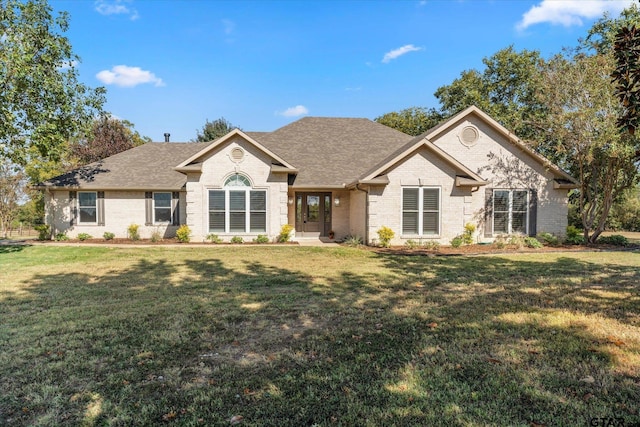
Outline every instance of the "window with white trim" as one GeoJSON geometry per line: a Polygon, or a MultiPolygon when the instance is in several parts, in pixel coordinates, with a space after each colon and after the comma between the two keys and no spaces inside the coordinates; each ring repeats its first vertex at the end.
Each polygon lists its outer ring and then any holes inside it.
{"type": "Polygon", "coordinates": [[[409,187],[403,188],[402,195],[402,234],[413,236],[436,236],[440,234],[440,189],[427,187],[409,187]]]}
{"type": "Polygon", "coordinates": [[[266,233],[266,191],[252,189],[249,179],[237,173],[226,180],[223,190],[209,190],[209,231],[219,233],[266,233]]]}
{"type": "Polygon", "coordinates": [[[153,219],[154,223],[167,223],[172,221],[172,193],[168,192],[153,192],[153,211],[154,217],[153,219]]]}
{"type": "Polygon", "coordinates": [[[81,224],[97,224],[97,192],[78,192],[78,212],[79,210],[78,223],[81,224]]]}
{"type": "Polygon", "coordinates": [[[493,195],[493,234],[514,234],[518,233],[523,234],[527,234],[528,218],[529,194],[528,190],[517,190],[495,189],[493,195]]]}

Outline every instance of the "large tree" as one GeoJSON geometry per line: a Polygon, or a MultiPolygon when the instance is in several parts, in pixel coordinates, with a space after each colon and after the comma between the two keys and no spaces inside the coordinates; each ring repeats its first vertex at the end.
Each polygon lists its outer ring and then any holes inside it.
{"type": "Polygon", "coordinates": [[[232,124],[223,117],[222,117],[211,122],[207,119],[205,124],[201,130],[197,130],[196,138],[191,141],[193,142],[205,142],[212,141],[225,135],[229,132],[238,127],[232,124]]]}
{"type": "MultiPolygon", "coordinates": [[[[614,57],[616,61],[616,68],[612,73],[612,77],[616,85],[616,93],[622,104],[623,110],[618,122],[623,131],[628,131],[632,136],[640,125],[640,26],[631,25],[633,26],[623,27],[618,31],[615,41],[614,50],[614,57]]],[[[635,155],[640,161],[640,152],[635,155]]]]}
{"type": "Polygon", "coordinates": [[[25,178],[22,172],[6,160],[0,159],[0,236],[7,237],[9,227],[12,220],[16,217],[19,212],[19,203],[24,194],[25,182],[25,178]]]}
{"type": "Polygon", "coordinates": [[[416,136],[422,134],[436,125],[443,119],[442,114],[437,110],[433,108],[430,109],[418,107],[412,107],[400,111],[387,113],[375,119],[375,121],[382,124],[410,135],[416,136]]]}
{"type": "Polygon", "coordinates": [[[40,156],[55,159],[60,158],[66,143],[101,111],[105,92],[103,88],[92,89],[79,82],[76,65],[79,61],[78,55],[74,54],[69,40],[61,34],[68,30],[69,16],[64,12],[54,16],[46,0],[0,0],[0,157],[9,159],[18,165],[24,165],[29,159],[30,148],[34,148],[40,156]]]}
{"type": "Polygon", "coordinates": [[[143,137],[134,129],[134,125],[130,122],[103,115],[103,116],[93,122],[91,129],[86,136],[71,144],[70,153],[71,157],[77,164],[82,165],[96,161],[151,141],[150,137],[143,137]]]}

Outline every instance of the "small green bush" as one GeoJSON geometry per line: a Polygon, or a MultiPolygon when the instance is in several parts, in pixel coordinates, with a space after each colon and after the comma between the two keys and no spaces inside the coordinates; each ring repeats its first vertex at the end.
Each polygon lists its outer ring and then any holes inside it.
{"type": "Polygon", "coordinates": [[[115,238],[115,234],[111,232],[104,232],[103,237],[106,240],[113,240],[115,238]]]}
{"type": "Polygon", "coordinates": [[[550,233],[546,232],[542,232],[538,234],[537,239],[543,243],[545,245],[552,246],[556,246],[560,244],[558,237],[557,237],[550,233]]]}
{"type": "Polygon", "coordinates": [[[355,247],[361,246],[363,244],[363,240],[360,236],[356,235],[350,235],[344,238],[346,239],[342,242],[348,246],[355,247]]]}
{"type": "Polygon", "coordinates": [[[139,225],[135,224],[131,224],[127,229],[127,234],[128,238],[134,241],[140,240],[139,227],[139,225]]]}
{"type": "Polygon", "coordinates": [[[159,230],[154,230],[152,233],[150,238],[151,242],[158,242],[162,240],[162,235],[159,230]]]}
{"type": "Polygon", "coordinates": [[[510,235],[508,239],[508,243],[509,245],[514,246],[519,249],[523,247],[525,244],[524,239],[522,236],[518,235],[510,235]]]}
{"type": "Polygon", "coordinates": [[[211,243],[218,244],[223,242],[223,241],[217,234],[211,233],[206,236],[206,240],[210,241],[211,243]]]}
{"type": "Polygon", "coordinates": [[[191,231],[187,224],[184,224],[180,226],[176,232],[176,239],[181,243],[186,243],[190,242],[190,239],[191,231]]]}
{"type": "Polygon", "coordinates": [[[46,224],[39,224],[41,225],[37,225],[33,228],[38,232],[38,235],[37,240],[43,241],[45,240],[49,240],[50,238],[50,226],[46,224]]]}
{"type": "Polygon", "coordinates": [[[459,235],[453,238],[450,243],[453,248],[458,248],[462,246],[464,242],[463,237],[459,235]]]}
{"type": "Polygon", "coordinates": [[[423,243],[422,242],[422,246],[427,249],[430,250],[435,250],[435,251],[439,250],[440,246],[440,243],[436,241],[427,241],[423,243]]]}
{"type": "Polygon", "coordinates": [[[405,242],[405,246],[406,246],[410,249],[414,249],[418,247],[420,243],[414,240],[410,239],[405,242]]]}
{"type": "Polygon", "coordinates": [[[255,238],[252,240],[256,243],[261,244],[269,243],[270,241],[267,235],[261,235],[263,234],[259,235],[255,238]]]}
{"type": "Polygon", "coordinates": [[[605,244],[617,246],[627,246],[629,243],[628,239],[624,236],[620,235],[612,235],[608,236],[602,236],[597,239],[597,243],[601,244],[605,244]]]}
{"type": "Polygon", "coordinates": [[[466,245],[470,245],[474,243],[474,234],[476,230],[476,225],[471,223],[467,223],[464,227],[464,231],[462,235],[462,239],[464,244],[466,245]]]}
{"type": "Polygon", "coordinates": [[[524,240],[524,245],[528,247],[528,248],[539,249],[543,247],[543,245],[539,240],[534,237],[526,236],[528,237],[524,237],[523,242],[524,240]]]}
{"type": "Polygon", "coordinates": [[[286,224],[281,227],[281,230],[279,236],[278,234],[277,241],[280,243],[285,243],[289,241],[291,237],[291,232],[294,228],[291,224],[286,224]]]}
{"type": "Polygon", "coordinates": [[[390,247],[390,242],[393,238],[395,235],[394,231],[388,227],[384,226],[377,230],[377,232],[380,242],[380,246],[385,247],[390,247]]]}
{"type": "Polygon", "coordinates": [[[572,225],[569,225],[566,230],[566,234],[565,243],[571,245],[580,245],[585,244],[585,239],[583,233],[583,231],[572,225]]]}
{"type": "Polygon", "coordinates": [[[65,232],[60,232],[55,235],[55,240],[58,241],[65,241],[69,240],[69,238],[65,232]]]}
{"type": "Polygon", "coordinates": [[[231,238],[230,242],[234,244],[240,244],[244,243],[244,241],[242,237],[238,236],[235,236],[231,238]]]}
{"type": "Polygon", "coordinates": [[[90,234],[86,233],[79,233],[77,236],[77,238],[81,241],[85,241],[92,238],[92,237],[90,234]]]}

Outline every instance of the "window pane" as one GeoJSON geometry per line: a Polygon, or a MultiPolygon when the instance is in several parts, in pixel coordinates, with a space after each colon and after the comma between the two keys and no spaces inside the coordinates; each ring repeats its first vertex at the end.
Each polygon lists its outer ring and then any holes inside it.
{"type": "Polygon", "coordinates": [[[526,212],[514,212],[512,218],[512,233],[521,233],[526,234],[526,212]]]}
{"type": "Polygon", "coordinates": [[[312,196],[308,195],[307,198],[307,221],[311,222],[315,222],[319,221],[319,212],[320,196],[312,196]]]}
{"type": "Polygon", "coordinates": [[[155,222],[170,222],[172,218],[171,217],[171,209],[169,208],[156,208],[155,211],[155,222]]]}
{"type": "Polygon", "coordinates": [[[79,206],[82,207],[96,207],[96,203],[97,195],[95,192],[80,192],[79,194],[78,192],[79,206]]]}
{"type": "Polygon", "coordinates": [[[231,211],[246,211],[246,191],[229,191],[229,202],[231,211]]]}
{"type": "Polygon", "coordinates": [[[508,212],[494,212],[494,233],[508,233],[508,212]]]}
{"type": "Polygon", "coordinates": [[[266,212],[251,212],[250,217],[250,232],[266,232],[266,212]]]}
{"type": "Polygon", "coordinates": [[[413,210],[418,211],[418,198],[419,188],[404,188],[403,191],[403,210],[413,210]]]}
{"type": "Polygon", "coordinates": [[[517,211],[522,212],[527,212],[527,191],[513,191],[513,201],[512,208],[515,213],[517,211]]]}
{"type": "Polygon", "coordinates": [[[211,212],[209,215],[209,232],[225,232],[225,216],[224,212],[211,212]]]}
{"type": "Polygon", "coordinates": [[[228,178],[224,185],[226,187],[251,187],[250,183],[248,179],[242,175],[237,174],[232,176],[228,178]]]}
{"type": "Polygon", "coordinates": [[[250,211],[262,211],[266,210],[266,191],[250,191],[250,211]]]}
{"type": "Polygon", "coordinates": [[[499,212],[507,212],[509,209],[509,191],[494,191],[494,211],[499,212]]]}
{"type": "Polygon", "coordinates": [[[229,214],[230,226],[230,232],[246,232],[246,216],[245,212],[232,212],[229,214]]]}
{"type": "Polygon", "coordinates": [[[80,207],[79,211],[80,215],[80,219],[79,217],[80,222],[84,222],[89,223],[97,222],[96,208],[86,207],[80,207]]]}
{"type": "Polygon", "coordinates": [[[209,210],[220,211],[225,211],[225,192],[218,190],[210,190],[209,193],[209,210]]]}
{"type": "Polygon", "coordinates": [[[302,196],[298,195],[296,197],[296,223],[301,225],[302,221],[302,196]]]}
{"type": "Polygon", "coordinates": [[[331,195],[325,195],[324,200],[324,222],[326,223],[330,223],[331,221],[331,195]]]}
{"type": "Polygon", "coordinates": [[[425,212],[423,215],[423,234],[428,235],[438,235],[438,222],[439,214],[436,212],[425,212]]]}
{"type": "Polygon", "coordinates": [[[171,201],[172,197],[171,193],[154,193],[153,195],[154,199],[155,207],[171,207],[171,201]]]}
{"type": "Polygon", "coordinates": [[[408,235],[418,234],[418,212],[403,212],[403,234],[410,234],[408,235]]]}
{"type": "Polygon", "coordinates": [[[439,189],[423,189],[423,209],[426,211],[439,211],[439,189]]]}

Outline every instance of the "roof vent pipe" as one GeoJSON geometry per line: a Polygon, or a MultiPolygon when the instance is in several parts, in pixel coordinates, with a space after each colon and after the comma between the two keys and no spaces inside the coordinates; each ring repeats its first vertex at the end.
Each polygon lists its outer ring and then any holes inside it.
{"type": "Polygon", "coordinates": [[[170,133],[164,133],[165,142],[170,142],[170,133]]]}

